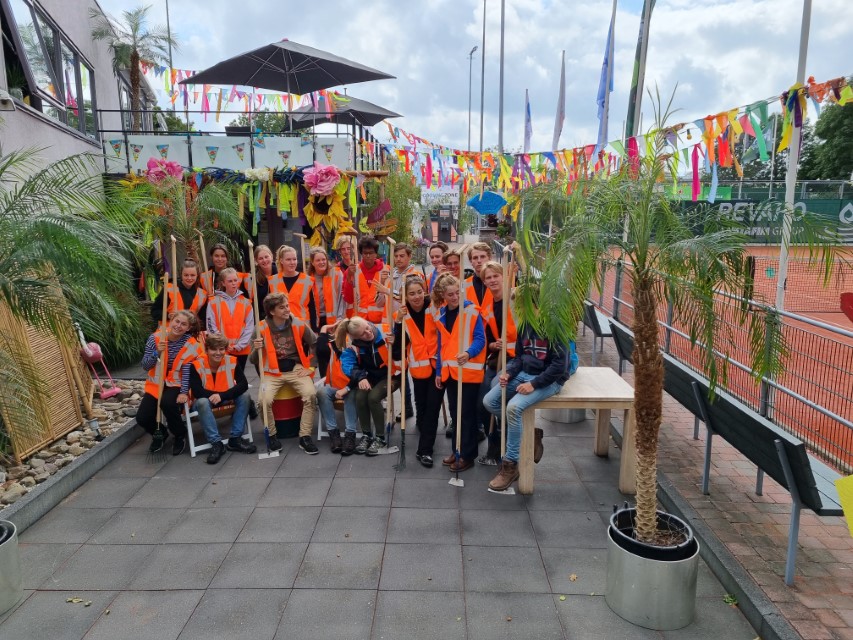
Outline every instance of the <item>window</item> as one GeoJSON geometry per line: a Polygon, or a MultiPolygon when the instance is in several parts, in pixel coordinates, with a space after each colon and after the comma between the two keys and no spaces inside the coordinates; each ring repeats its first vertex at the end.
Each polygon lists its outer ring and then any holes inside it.
{"type": "Polygon", "coordinates": [[[3,43],[9,92],[14,97],[36,109],[92,138],[97,139],[93,79],[93,72],[63,33],[29,0],[0,0],[0,7],[3,11],[3,43]]]}

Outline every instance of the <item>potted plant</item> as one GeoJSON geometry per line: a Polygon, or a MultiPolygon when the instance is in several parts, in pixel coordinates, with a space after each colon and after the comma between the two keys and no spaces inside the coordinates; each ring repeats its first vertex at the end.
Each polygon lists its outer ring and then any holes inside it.
{"type": "MultiPolygon", "coordinates": [[[[751,297],[751,276],[745,248],[750,238],[732,221],[722,219],[708,208],[685,207],[667,197],[661,183],[669,173],[670,145],[675,130],[666,128],[672,100],[663,111],[658,100],[655,116],[657,133],[646,156],[627,160],[620,171],[610,176],[598,176],[569,185],[563,180],[537,186],[523,194],[524,222],[519,238],[526,257],[541,273],[538,296],[534,287],[521,286],[517,295],[522,321],[533,322],[547,338],[564,342],[574,338],[581,318],[584,298],[603,267],[620,269],[633,300],[636,476],[636,507],[615,512],[609,528],[607,603],[621,616],[640,626],[670,630],[690,624],[694,614],[698,546],[687,523],[657,509],[657,448],[663,409],[664,368],[658,323],[662,310],[671,304],[674,323],[690,336],[713,386],[725,373],[725,363],[715,357],[713,345],[725,344],[731,328],[715,314],[715,291],[723,290],[751,297]]],[[[778,373],[784,346],[780,323],[742,304],[739,319],[755,335],[764,335],[770,326],[767,342],[751,340],[751,366],[756,377],[778,373]]],[[[828,264],[835,255],[821,226],[806,216],[798,239],[820,249],[811,254],[828,264]]]]}
{"type": "Polygon", "coordinates": [[[0,616],[10,610],[21,598],[23,594],[22,583],[22,574],[17,539],[17,533],[15,525],[11,521],[0,520],[0,616]]]}

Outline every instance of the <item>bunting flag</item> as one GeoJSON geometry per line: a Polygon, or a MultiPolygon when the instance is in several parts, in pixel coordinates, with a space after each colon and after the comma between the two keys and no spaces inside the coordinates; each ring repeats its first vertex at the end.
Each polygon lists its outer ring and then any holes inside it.
{"type": "Polygon", "coordinates": [[[524,136],[523,153],[528,153],[530,148],[531,140],[533,131],[532,126],[532,119],[528,91],[526,88],[525,93],[525,119],[524,136]]]}
{"type": "Polygon", "coordinates": [[[562,58],[561,71],[555,122],[552,143],[552,150],[559,150],[559,141],[562,132],[565,116],[565,51],[562,51],[562,58]]]}
{"type": "Polygon", "coordinates": [[[289,165],[289,158],[291,154],[291,150],[279,150],[278,153],[280,156],[284,167],[287,168],[289,165]]]}
{"type": "Polygon", "coordinates": [[[141,153],[144,148],[144,145],[138,144],[130,144],[131,149],[134,162],[138,161],[139,157],[141,153]]]}
{"type": "Polygon", "coordinates": [[[256,148],[265,148],[265,141],[264,134],[258,130],[254,135],[253,139],[253,143],[256,148]]]}
{"type": "Polygon", "coordinates": [[[168,160],[169,144],[160,144],[155,146],[160,154],[161,159],[168,160]]]}
{"type": "Polygon", "coordinates": [[[245,143],[240,143],[232,146],[232,148],[236,153],[241,161],[245,160],[244,159],[245,143]]]}
{"type": "Polygon", "coordinates": [[[301,146],[308,146],[312,144],[312,136],[310,135],[303,135],[300,139],[301,146]]]}
{"type": "Polygon", "coordinates": [[[120,139],[116,140],[109,140],[109,143],[117,157],[121,157],[122,148],[124,143],[124,141],[120,139]]]}
{"type": "Polygon", "coordinates": [[[219,148],[218,146],[206,146],[206,150],[211,164],[215,163],[217,155],[219,148]]]}
{"type": "Polygon", "coordinates": [[[596,149],[601,151],[607,143],[609,110],[609,95],[613,90],[613,71],[612,66],[614,44],[613,39],[616,14],[616,4],[614,0],[613,9],[607,39],[597,96],[599,127],[596,149]]]}
{"type": "Polygon", "coordinates": [[[327,162],[331,162],[334,148],[334,144],[324,144],[322,146],[327,162]]]}

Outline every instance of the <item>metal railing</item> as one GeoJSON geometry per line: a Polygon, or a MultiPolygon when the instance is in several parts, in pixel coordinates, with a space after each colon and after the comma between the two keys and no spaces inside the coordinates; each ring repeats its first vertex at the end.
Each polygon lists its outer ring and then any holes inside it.
{"type": "MultiPolygon", "coordinates": [[[[786,184],[784,180],[736,180],[734,181],[720,181],[718,185],[718,200],[784,200],[786,184]],[[730,197],[721,197],[721,190],[728,195],[730,189],[730,197]]],[[[817,199],[841,199],[853,197],[853,182],[842,180],[802,180],[796,182],[795,197],[800,200],[817,199]]],[[[676,190],[689,194],[692,182],[684,180],[678,180],[676,190]]],[[[706,181],[705,186],[710,183],[706,181]]]]}

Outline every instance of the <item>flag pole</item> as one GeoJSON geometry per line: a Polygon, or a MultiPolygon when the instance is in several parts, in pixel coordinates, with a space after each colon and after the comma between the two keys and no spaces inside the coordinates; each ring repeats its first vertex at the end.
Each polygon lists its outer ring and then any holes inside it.
{"type": "Polygon", "coordinates": [[[500,35],[500,61],[499,84],[499,115],[498,138],[498,148],[499,154],[503,155],[503,134],[504,112],[504,44],[505,22],[505,0],[501,0],[500,35]]]}
{"type": "Polygon", "coordinates": [[[480,118],[479,141],[479,152],[482,157],[484,145],[483,146],[484,130],[484,100],[485,80],[486,26],[486,0],[483,0],[483,31],[481,53],[481,80],[480,103],[480,118]]]}
{"type": "Polygon", "coordinates": [[[640,26],[633,73],[631,90],[629,96],[629,101],[627,119],[626,135],[630,137],[636,136],[639,132],[639,125],[637,118],[641,107],[648,42],[650,19],[655,0],[645,0],[640,26]]]}

